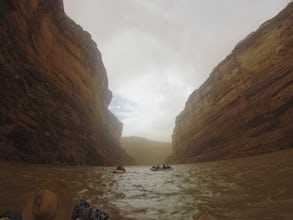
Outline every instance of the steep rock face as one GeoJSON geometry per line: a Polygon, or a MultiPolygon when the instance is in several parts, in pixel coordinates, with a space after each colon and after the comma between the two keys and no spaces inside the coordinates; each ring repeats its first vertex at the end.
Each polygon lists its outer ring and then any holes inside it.
{"type": "Polygon", "coordinates": [[[177,116],[172,138],[173,146],[173,154],[170,160],[174,162],[185,162],[206,161],[226,159],[259,154],[278,150],[293,147],[293,45],[293,3],[291,3],[274,18],[266,22],[255,32],[251,34],[237,45],[230,55],[215,68],[205,83],[191,94],[183,111],[177,116]]]}
{"type": "Polygon", "coordinates": [[[1,45],[0,50],[0,80],[1,84],[0,91],[1,95],[0,102],[0,159],[39,163],[91,164],[100,165],[122,163],[130,160],[119,144],[123,124],[107,109],[113,95],[108,89],[107,77],[100,53],[90,35],[65,15],[62,0],[35,0],[31,1],[19,0],[1,1],[0,29],[1,33],[0,38],[1,45]]]}

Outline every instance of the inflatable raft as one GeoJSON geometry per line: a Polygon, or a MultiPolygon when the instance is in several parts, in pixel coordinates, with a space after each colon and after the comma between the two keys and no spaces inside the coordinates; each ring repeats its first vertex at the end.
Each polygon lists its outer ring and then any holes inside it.
{"type": "Polygon", "coordinates": [[[123,170],[119,170],[115,169],[114,171],[113,169],[113,173],[125,173],[127,171],[123,170]]]}

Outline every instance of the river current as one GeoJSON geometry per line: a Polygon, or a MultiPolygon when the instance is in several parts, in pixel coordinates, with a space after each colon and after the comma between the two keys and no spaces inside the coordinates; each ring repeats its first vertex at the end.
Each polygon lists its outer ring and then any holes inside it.
{"type": "Polygon", "coordinates": [[[200,210],[207,210],[209,214],[208,220],[243,219],[262,219],[271,220],[276,219],[293,220],[293,149],[290,149],[274,153],[239,159],[215,162],[175,165],[173,171],[151,171],[149,166],[126,166],[127,173],[117,174],[112,173],[113,167],[89,167],[85,166],[79,167],[63,166],[36,165],[0,162],[1,179],[0,183],[1,189],[0,198],[0,211],[11,210],[21,210],[29,196],[43,182],[51,180],[58,180],[65,181],[70,187],[75,199],[85,199],[95,206],[103,208],[114,219],[136,219],[145,220],[158,219],[183,220],[194,219],[200,210]]]}

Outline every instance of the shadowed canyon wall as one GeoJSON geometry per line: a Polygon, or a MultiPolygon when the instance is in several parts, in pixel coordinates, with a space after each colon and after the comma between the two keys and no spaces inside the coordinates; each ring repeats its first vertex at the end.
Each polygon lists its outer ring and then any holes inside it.
{"type": "Polygon", "coordinates": [[[172,138],[173,146],[173,154],[169,161],[181,163],[185,162],[208,161],[226,159],[260,154],[293,147],[293,18],[293,1],[275,17],[265,23],[256,31],[249,35],[235,47],[231,54],[224,59],[212,72],[204,84],[192,93],[188,99],[184,110],[177,116],[172,138]]]}
{"type": "Polygon", "coordinates": [[[108,89],[107,75],[100,54],[95,43],[91,38],[90,34],[82,30],[82,28],[65,15],[62,0],[9,0],[1,2],[0,29],[1,33],[0,38],[1,45],[0,50],[0,80],[1,84],[0,91],[1,95],[0,102],[0,159],[36,163],[88,164],[97,165],[105,165],[130,162],[131,161],[119,144],[123,124],[107,109],[113,95],[108,89]]]}

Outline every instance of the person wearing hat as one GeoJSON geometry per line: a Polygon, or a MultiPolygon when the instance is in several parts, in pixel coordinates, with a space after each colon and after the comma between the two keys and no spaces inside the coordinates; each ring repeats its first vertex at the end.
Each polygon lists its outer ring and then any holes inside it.
{"type": "MultiPolygon", "coordinates": [[[[22,214],[18,213],[11,212],[7,212],[0,216],[0,220],[110,220],[110,216],[101,209],[93,207],[91,204],[81,199],[73,208],[73,200],[71,192],[67,186],[61,182],[55,181],[46,183],[36,192],[33,195],[27,202],[23,210],[22,214]]],[[[205,211],[203,211],[194,219],[199,220],[206,220],[208,217],[208,213],[205,211]]]]}
{"type": "Polygon", "coordinates": [[[0,216],[0,220],[89,220],[110,220],[110,216],[101,209],[92,207],[88,202],[81,200],[73,207],[73,200],[71,192],[68,187],[63,182],[56,181],[46,183],[36,192],[33,195],[27,202],[23,210],[22,214],[11,212],[7,212],[0,216]]]}

